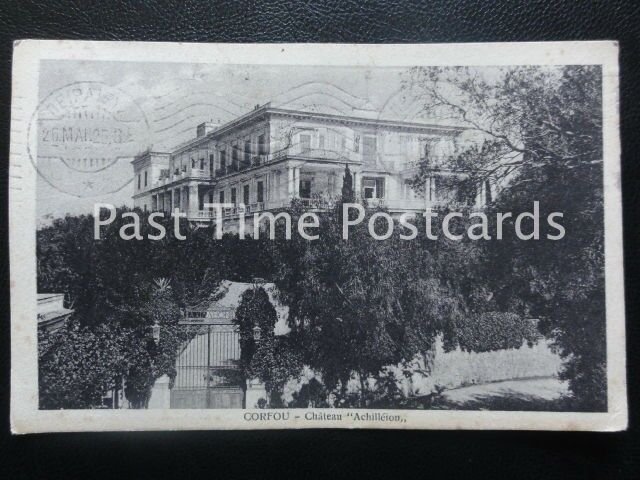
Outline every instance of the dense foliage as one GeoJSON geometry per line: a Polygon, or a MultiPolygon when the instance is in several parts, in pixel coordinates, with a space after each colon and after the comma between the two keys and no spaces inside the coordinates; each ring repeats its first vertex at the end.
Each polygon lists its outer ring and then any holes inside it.
{"type": "MultiPolygon", "coordinates": [[[[541,219],[553,212],[562,212],[566,236],[560,241],[547,240],[543,225],[539,241],[523,241],[510,234],[500,241],[485,242],[486,259],[485,266],[487,285],[496,294],[492,300],[499,310],[539,319],[543,332],[552,337],[559,352],[566,360],[562,377],[568,380],[575,399],[574,409],[606,410],[606,326],[604,294],[604,227],[602,133],[602,88],[601,69],[597,66],[567,66],[563,67],[506,67],[493,69],[491,76],[471,68],[438,68],[414,70],[408,78],[406,88],[422,101],[425,111],[436,111],[460,122],[485,139],[481,147],[463,148],[447,160],[446,164],[469,170],[477,184],[489,179],[501,187],[501,191],[487,212],[513,212],[513,217],[505,223],[505,232],[513,232],[513,220],[520,212],[531,211],[533,201],[539,201],[541,219]]],[[[416,184],[431,170],[424,164],[416,184]]],[[[496,232],[496,224],[492,222],[491,231],[496,232]]]]}
{"type": "MultiPolygon", "coordinates": [[[[40,342],[40,400],[43,408],[76,408],[100,405],[100,396],[112,389],[124,387],[127,398],[133,406],[144,407],[149,399],[150,389],[155,379],[162,375],[175,376],[175,362],[178,346],[191,332],[177,325],[181,309],[209,297],[216,290],[222,270],[227,278],[242,280],[261,272],[263,260],[250,245],[233,236],[226,236],[220,241],[215,241],[210,229],[190,229],[185,221],[180,229],[189,239],[181,242],[170,233],[161,241],[146,240],[148,225],[144,212],[139,212],[144,240],[123,240],[118,233],[121,227],[131,221],[121,217],[128,209],[118,209],[116,221],[102,229],[100,241],[93,240],[93,216],[68,216],[37,232],[38,287],[41,292],[66,292],[69,306],[74,309],[73,320],[68,327],[40,342]],[[158,346],[152,339],[151,328],[157,322],[162,329],[158,346]],[[78,395],[83,389],[92,393],[78,395]],[[82,362],[81,368],[76,368],[80,358],[82,362]]],[[[166,219],[167,232],[173,232],[172,219],[166,219]]]]}
{"type": "Polygon", "coordinates": [[[245,379],[257,378],[265,384],[271,407],[281,406],[281,396],[284,385],[290,378],[297,378],[302,369],[301,358],[298,350],[289,336],[276,336],[274,330],[277,320],[277,315],[267,293],[262,287],[257,286],[244,292],[236,312],[235,321],[239,328],[241,352],[240,368],[245,379]],[[255,327],[259,328],[256,339],[254,332],[255,327]]]}
{"type": "MultiPolygon", "coordinates": [[[[484,139],[479,145],[460,147],[444,166],[468,172],[457,199],[470,199],[480,185],[490,181],[502,191],[488,206],[489,231],[496,232],[494,212],[513,212],[513,217],[505,221],[503,240],[451,241],[434,228],[438,241],[420,236],[409,242],[395,234],[383,241],[372,239],[366,224],[376,210],[369,209],[362,224],[350,228],[349,240],[342,240],[342,204],[320,216],[320,239],[311,241],[296,235],[285,241],[280,222],[275,240],[242,240],[232,234],[215,241],[212,229],[180,227],[187,239],[181,242],[170,234],[161,241],[122,240],[118,234],[125,210],[118,211],[117,221],[103,229],[101,240],[94,241],[92,216],[68,216],[37,232],[38,291],[67,293],[75,313],[70,323],[57,333],[39,338],[40,398],[42,408],[84,408],[97,405],[103,393],[124,383],[126,395],[134,406],[145,407],[153,380],[163,374],[174,376],[177,347],[190,333],[176,325],[182,309],[211,296],[221,279],[248,281],[257,276],[277,284],[280,301],[289,308],[290,335],[274,336],[275,312],[263,288],[246,290],[236,314],[242,345],[241,369],[246,378],[259,378],[266,384],[272,406],[278,405],[284,384],[306,364],[319,376],[294,395],[293,405],[329,406],[334,399],[341,405],[374,406],[397,405],[401,395],[392,365],[403,365],[407,370],[418,357],[421,372],[427,375],[436,336],[443,334],[446,347],[480,352],[517,346],[535,341],[540,333],[552,338],[565,361],[562,376],[568,380],[574,397],[572,408],[600,410],[606,409],[606,374],[600,69],[596,67],[530,68],[498,68],[488,79],[473,69],[452,68],[414,69],[408,76],[406,93],[422,103],[425,110],[460,121],[484,139]],[[513,220],[520,212],[531,211],[533,200],[539,201],[541,218],[554,211],[562,212],[566,235],[561,241],[547,240],[541,224],[540,240],[526,242],[513,235],[513,220]],[[161,324],[161,339],[157,346],[150,335],[153,323],[161,324]],[[260,341],[254,341],[253,327],[260,326],[260,341]],[[360,383],[356,394],[346,388],[352,382],[360,383]]],[[[347,166],[344,174],[343,199],[354,199],[353,180],[347,166]]],[[[435,166],[424,161],[414,182],[418,190],[435,166]]],[[[290,210],[294,225],[304,208],[295,201],[290,210]]],[[[139,212],[144,237],[148,225],[144,213],[139,212]]],[[[424,218],[415,219],[419,232],[425,232],[424,218]]],[[[384,220],[377,219],[376,231],[385,230],[384,220]]],[[[463,219],[454,226],[463,231],[468,226],[463,219]]]]}

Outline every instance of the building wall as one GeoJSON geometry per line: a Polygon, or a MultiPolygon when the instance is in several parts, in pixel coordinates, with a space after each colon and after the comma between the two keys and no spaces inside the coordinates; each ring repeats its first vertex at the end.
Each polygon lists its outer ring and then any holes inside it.
{"type": "MultiPolygon", "coordinates": [[[[429,374],[414,373],[411,378],[404,377],[405,366],[390,367],[399,381],[399,387],[408,396],[421,396],[430,394],[440,387],[448,390],[470,385],[479,385],[493,382],[544,377],[557,377],[562,365],[562,359],[551,350],[549,341],[544,339],[530,347],[524,343],[520,348],[478,353],[462,351],[458,348],[449,352],[444,351],[441,339],[437,339],[433,363],[429,374]]],[[[289,381],[285,386],[283,397],[285,402],[293,401],[293,394],[298,391],[314,377],[321,382],[321,377],[306,366],[299,379],[289,381]]],[[[358,392],[360,388],[359,379],[355,375],[348,383],[348,391],[358,392]]],[[[369,379],[368,383],[370,388],[375,388],[375,380],[369,379]]],[[[425,367],[416,359],[416,368],[420,369],[425,367]]]]}
{"type": "MultiPolygon", "coordinates": [[[[453,130],[438,132],[426,127],[419,130],[409,125],[379,125],[323,118],[309,118],[267,112],[268,117],[206,137],[171,154],[168,167],[170,171],[168,189],[176,189],[170,203],[166,200],[159,202],[197,214],[205,201],[221,202],[220,192],[224,192],[224,203],[231,203],[233,187],[236,192],[235,204],[247,203],[255,207],[258,202],[258,185],[262,183],[263,195],[261,209],[282,208],[294,197],[312,198],[337,197],[341,192],[345,164],[349,164],[354,176],[356,195],[363,195],[365,183],[374,182],[376,193],[392,211],[424,209],[425,199],[411,188],[410,181],[417,172],[418,164],[427,151],[432,162],[437,163],[463,145],[473,142],[473,135],[462,135],[453,130]],[[226,168],[232,164],[234,150],[240,165],[245,159],[245,143],[250,142],[250,159],[266,162],[259,166],[230,175],[217,175],[221,165],[221,151],[226,151],[226,168]],[[264,152],[268,157],[259,157],[258,138],[264,134],[264,152]],[[311,196],[300,191],[300,181],[310,182],[311,196]],[[248,185],[250,193],[248,202],[244,202],[244,190],[248,185]],[[379,193],[383,185],[384,195],[379,193]]],[[[155,206],[151,196],[144,195],[144,170],[141,170],[141,188],[135,190],[138,195],[133,201],[137,207],[150,209],[155,206]]],[[[162,168],[151,165],[149,184],[154,185],[162,168]]]]}
{"type": "Polygon", "coordinates": [[[151,152],[147,152],[134,160],[134,177],[133,181],[134,197],[134,208],[139,208],[143,210],[152,210],[151,190],[156,187],[160,178],[162,171],[169,168],[169,155],[160,153],[151,152]]]}

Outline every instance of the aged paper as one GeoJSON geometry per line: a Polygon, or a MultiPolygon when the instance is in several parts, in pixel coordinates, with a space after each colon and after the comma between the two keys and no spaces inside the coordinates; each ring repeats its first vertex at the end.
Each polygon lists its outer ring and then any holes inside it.
{"type": "Polygon", "coordinates": [[[618,93],[618,48],[616,42],[571,42],[427,45],[247,44],[193,44],[22,40],[14,44],[10,162],[11,370],[11,422],[14,433],[65,431],[314,428],[618,430],[627,427],[618,93]]]}

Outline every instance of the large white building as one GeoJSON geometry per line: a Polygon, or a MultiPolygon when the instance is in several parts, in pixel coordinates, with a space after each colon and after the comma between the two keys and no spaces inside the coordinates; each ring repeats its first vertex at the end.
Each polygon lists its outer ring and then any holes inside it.
{"type": "Polygon", "coordinates": [[[134,158],[134,206],[146,210],[170,212],[177,208],[186,213],[189,221],[210,222],[215,216],[213,210],[205,208],[205,203],[230,203],[235,206],[224,211],[224,229],[234,229],[239,221],[261,211],[275,211],[288,207],[293,199],[298,198],[307,208],[320,210],[329,206],[340,196],[346,164],[352,172],[356,197],[368,205],[385,207],[391,212],[422,211],[426,208],[457,201],[482,205],[492,194],[489,183],[480,186],[473,195],[457,198],[461,194],[451,187],[451,177],[460,178],[465,174],[444,169],[443,160],[470,141],[468,133],[463,127],[326,113],[273,107],[266,103],[222,126],[204,122],[196,127],[196,137],[169,152],[146,151],[134,158]],[[427,159],[432,174],[425,183],[424,194],[418,195],[411,186],[420,164],[427,159]]]}

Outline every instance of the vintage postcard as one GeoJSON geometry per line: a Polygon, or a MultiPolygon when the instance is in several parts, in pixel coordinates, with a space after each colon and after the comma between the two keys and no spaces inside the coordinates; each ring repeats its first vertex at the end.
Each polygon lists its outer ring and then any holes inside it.
{"type": "Polygon", "coordinates": [[[431,45],[251,44],[193,44],[24,40],[15,42],[12,85],[10,167],[11,371],[11,423],[14,433],[61,431],[326,428],[622,430],[627,427],[617,43],[589,42],[431,45]]]}

